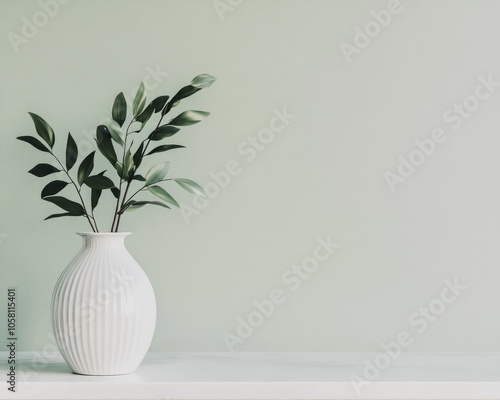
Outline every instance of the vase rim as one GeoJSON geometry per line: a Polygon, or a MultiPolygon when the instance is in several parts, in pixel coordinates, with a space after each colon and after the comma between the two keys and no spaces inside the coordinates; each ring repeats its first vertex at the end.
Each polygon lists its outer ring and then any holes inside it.
{"type": "Polygon", "coordinates": [[[76,232],[76,234],[83,237],[88,236],[96,236],[94,237],[101,236],[127,236],[133,233],[131,232],[76,232]]]}

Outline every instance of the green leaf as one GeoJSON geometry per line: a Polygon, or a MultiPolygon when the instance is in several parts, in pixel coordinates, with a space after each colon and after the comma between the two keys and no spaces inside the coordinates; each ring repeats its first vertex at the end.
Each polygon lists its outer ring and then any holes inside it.
{"type": "Polygon", "coordinates": [[[120,192],[118,188],[114,187],[110,189],[112,190],[111,191],[113,195],[116,199],[118,199],[120,195],[120,192]]]}
{"type": "Polygon", "coordinates": [[[77,179],[80,186],[82,186],[83,183],[88,176],[89,176],[93,169],[94,165],[94,161],[95,151],[93,151],[83,160],[79,167],[77,175],[77,179]]]}
{"type": "Polygon", "coordinates": [[[145,83],[141,82],[138,89],[133,102],[133,115],[135,116],[141,113],[144,107],[146,101],[146,97],[144,84],[145,83]]]}
{"type": "Polygon", "coordinates": [[[144,201],[140,204],[136,205],[137,202],[132,200],[126,203],[125,203],[118,213],[119,214],[121,214],[126,211],[133,211],[138,209],[145,205],[144,201]]]}
{"type": "Polygon", "coordinates": [[[87,177],[84,181],[84,185],[85,184],[88,186],[93,189],[98,189],[100,190],[109,189],[115,186],[113,182],[107,177],[100,175],[95,175],[87,177]]]}
{"type": "Polygon", "coordinates": [[[39,136],[52,148],[54,147],[55,137],[53,129],[50,126],[45,120],[36,114],[29,112],[30,115],[35,125],[36,130],[39,136]]]}
{"type": "Polygon", "coordinates": [[[110,133],[108,129],[105,125],[99,125],[96,130],[96,138],[97,146],[99,150],[108,161],[114,166],[117,161],[117,157],[112,142],[110,133]]]}
{"type": "Polygon", "coordinates": [[[38,177],[43,177],[53,173],[60,172],[60,170],[53,166],[49,164],[44,163],[40,163],[33,168],[29,171],[28,172],[38,177]]]}
{"type": "Polygon", "coordinates": [[[166,163],[161,163],[154,166],[148,171],[145,177],[146,181],[146,186],[148,186],[158,182],[164,179],[168,172],[169,168],[169,162],[164,162],[166,163]]]}
{"type": "Polygon", "coordinates": [[[151,205],[155,205],[159,206],[169,209],[171,208],[167,205],[161,202],[155,201],[136,201],[135,204],[138,205],[146,205],[150,204],[151,205]]]}
{"type": "MultiPolygon", "coordinates": [[[[92,211],[97,207],[99,200],[102,194],[102,190],[92,188],[91,191],[91,207],[92,211]]],[[[104,176],[102,175],[106,172],[104,171],[103,171],[96,175],[100,176],[104,176]]]]}
{"type": "Polygon", "coordinates": [[[42,199],[48,196],[50,196],[54,195],[58,193],[68,185],[68,182],[67,182],[60,180],[56,180],[52,182],[51,182],[44,187],[42,191],[41,196],[42,199]]]}
{"type": "Polygon", "coordinates": [[[122,130],[120,126],[116,121],[112,120],[110,120],[107,125],[110,134],[112,139],[121,146],[124,148],[125,144],[122,138],[124,136],[122,130]]]}
{"type": "Polygon", "coordinates": [[[152,115],[154,110],[154,107],[153,103],[150,103],[141,113],[140,115],[136,117],[136,120],[144,125],[146,124],[152,115]]]}
{"type": "Polygon", "coordinates": [[[170,209],[170,207],[163,203],[155,201],[137,201],[131,200],[125,204],[120,211],[119,214],[121,214],[126,211],[133,211],[144,206],[148,204],[160,206],[165,208],[170,209]]]}
{"type": "Polygon", "coordinates": [[[142,175],[136,174],[138,175],[134,175],[133,179],[132,177],[133,180],[142,181],[146,181],[146,180],[142,175]]]}
{"type": "Polygon", "coordinates": [[[96,189],[92,189],[91,192],[91,209],[94,210],[98,204],[100,198],[102,193],[102,190],[96,189]]]}
{"type": "Polygon", "coordinates": [[[149,191],[164,201],[178,208],[180,208],[180,206],[178,202],[163,188],[159,186],[155,185],[156,186],[149,186],[148,189],[149,191]]]}
{"type": "Polygon", "coordinates": [[[180,126],[186,126],[195,124],[199,122],[210,114],[209,112],[192,110],[190,110],[182,113],[169,122],[169,125],[180,126]]]}
{"type": "Polygon", "coordinates": [[[182,188],[196,195],[198,195],[206,199],[206,195],[203,189],[200,185],[193,181],[188,179],[180,178],[174,179],[174,181],[179,184],[182,188]]]}
{"type": "MultiPolygon", "coordinates": [[[[146,102],[146,97],[144,97],[143,101],[140,103],[137,111],[138,114],[141,114],[144,109],[146,102]]],[[[142,130],[142,127],[141,128],[142,130]]]]}
{"type": "Polygon", "coordinates": [[[170,102],[172,105],[177,102],[192,95],[201,90],[201,88],[198,88],[191,85],[188,85],[179,90],[170,102]]]}
{"type": "Polygon", "coordinates": [[[143,156],[142,154],[144,146],[144,142],[142,142],[139,147],[134,154],[133,158],[133,162],[136,167],[136,171],[138,169],[142,162],[143,156]]]}
{"type": "Polygon", "coordinates": [[[177,101],[175,105],[171,102],[168,102],[162,110],[161,113],[161,117],[162,117],[168,113],[171,109],[171,108],[177,104],[177,101]]]}
{"type": "Polygon", "coordinates": [[[155,153],[168,151],[169,150],[180,148],[185,148],[185,146],[179,145],[160,145],[152,150],[148,153],[145,155],[150,155],[155,153]]]}
{"type": "Polygon", "coordinates": [[[60,196],[54,196],[50,197],[45,197],[44,200],[48,201],[58,206],[71,214],[71,215],[76,216],[84,215],[85,213],[84,209],[81,204],[72,201],[60,196]]]}
{"type": "Polygon", "coordinates": [[[118,175],[121,179],[125,179],[125,176],[123,174],[123,166],[120,162],[116,162],[114,166],[116,170],[118,175]]]}
{"type": "Polygon", "coordinates": [[[150,134],[148,138],[153,141],[158,141],[168,137],[172,136],[180,130],[181,129],[174,126],[168,125],[163,125],[156,129],[150,134]]]}
{"type": "Polygon", "coordinates": [[[168,94],[164,96],[160,96],[154,99],[151,103],[152,104],[154,108],[154,112],[157,113],[163,109],[169,98],[168,94]]]}
{"type": "Polygon", "coordinates": [[[169,103],[165,107],[162,112],[162,117],[166,114],[174,107],[179,104],[180,100],[188,97],[194,94],[203,88],[208,87],[215,81],[215,78],[207,74],[203,74],[196,77],[192,80],[191,84],[186,86],[179,90],[169,103]]]}
{"type": "Polygon", "coordinates": [[[72,166],[73,167],[77,160],[78,156],[78,148],[76,143],[70,133],[68,133],[68,136],[66,150],[66,167],[67,171],[71,170],[72,166]]]}
{"type": "Polygon", "coordinates": [[[68,213],[64,213],[54,214],[50,215],[43,220],[47,220],[60,217],[69,216],[82,216],[79,214],[75,214],[67,212],[68,213]]]}
{"type": "Polygon", "coordinates": [[[125,154],[124,173],[124,179],[128,179],[132,176],[134,171],[135,171],[134,159],[129,149],[128,148],[125,154]]]}
{"type": "Polygon", "coordinates": [[[216,78],[208,74],[201,74],[196,77],[191,81],[191,85],[198,88],[207,88],[211,86],[212,84],[216,79],[216,78]]]}
{"type": "Polygon", "coordinates": [[[41,151],[50,153],[50,150],[45,147],[45,145],[36,138],[31,136],[19,136],[21,137],[17,137],[17,139],[28,143],[30,144],[37,149],[41,151]]]}
{"type": "Polygon", "coordinates": [[[127,109],[127,107],[126,100],[124,95],[121,91],[117,96],[114,101],[112,111],[112,116],[113,120],[117,122],[121,128],[126,119],[127,109]]]}

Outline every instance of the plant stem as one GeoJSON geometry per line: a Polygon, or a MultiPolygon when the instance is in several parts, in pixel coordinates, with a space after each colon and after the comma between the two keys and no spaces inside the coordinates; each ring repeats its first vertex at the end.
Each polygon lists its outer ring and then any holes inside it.
{"type": "MultiPolygon", "coordinates": [[[[144,156],[146,152],[147,148],[149,145],[151,141],[151,139],[147,138],[143,141],[143,143],[147,141],[146,145],[145,145],[141,156],[144,157],[144,156]]],[[[162,116],[161,116],[160,120],[159,120],[157,125],[155,129],[152,131],[157,130],[160,125],[163,119],[166,114],[162,116]]]]}
{"type": "Polygon", "coordinates": [[[136,195],[141,191],[145,189],[148,186],[143,186],[143,187],[139,189],[127,199],[124,202],[124,204],[128,202],[136,195]]]}
{"type": "MultiPolygon", "coordinates": [[[[121,209],[125,203],[125,200],[129,189],[132,181],[130,179],[127,183],[122,202],[120,209],[121,212],[121,209]]],[[[119,213],[118,216],[116,224],[116,228],[115,232],[119,231],[118,230],[119,224],[121,219],[122,213],[119,213]]]]}
{"type": "Polygon", "coordinates": [[[123,178],[120,178],[119,191],[119,192],[116,204],[114,215],[111,227],[111,232],[116,232],[116,230],[114,230],[114,227],[116,222],[119,209],[119,204],[121,195],[122,179],[123,178]]]}
{"type": "MultiPolygon", "coordinates": [[[[122,185],[125,180],[120,176],[119,191],[117,200],[113,219],[111,227],[111,232],[118,232],[118,227],[119,215],[118,213],[120,209],[120,201],[122,189],[122,185]]],[[[132,119],[127,127],[124,143],[123,149],[122,164],[122,176],[123,174],[123,169],[125,165],[125,157],[127,149],[126,149],[130,126],[131,126],[135,119],[136,118],[132,118],[132,119]]],[[[128,185],[127,188],[128,190],[128,185]]]]}
{"type": "MultiPolygon", "coordinates": [[[[122,187],[123,179],[120,180],[119,191],[119,195],[117,201],[115,212],[111,229],[111,232],[117,232],[118,230],[122,214],[120,212],[126,202],[130,201],[134,196],[146,187],[146,186],[138,190],[128,199],[126,197],[134,176],[136,175],[137,169],[134,172],[133,176],[131,176],[127,182],[127,185],[120,205],[121,191],[122,187]]],[[[124,151],[122,161],[123,167],[125,163],[126,145],[130,127],[135,120],[134,117],[129,124],[127,128],[125,139],[124,151]]],[[[144,157],[148,146],[152,139],[146,138],[142,143],[146,143],[142,152],[141,157],[144,157]]],[[[161,116],[156,126],[155,130],[159,127],[163,119],[166,114],[161,116]]]]}
{"type": "Polygon", "coordinates": [[[95,225],[96,231],[97,232],[99,232],[98,226],[96,220],[94,216],[94,212],[95,211],[91,210],[91,218],[93,221],[95,225]]]}
{"type": "Polygon", "coordinates": [[[94,218],[92,216],[92,220],[86,209],[85,203],[81,195],[81,191],[80,190],[74,181],[69,174],[69,173],[57,157],[52,151],[50,151],[51,155],[55,158],[71,182],[75,188],[79,197],[80,201],[85,213],[85,217],[86,217],[94,233],[95,232],[99,232],[94,218]],[[93,220],[94,222],[91,221],[93,220]]]}
{"type": "MultiPolygon", "coordinates": [[[[144,185],[143,187],[139,189],[135,192],[127,199],[123,202],[126,203],[133,199],[139,192],[144,190],[145,189],[149,186],[152,186],[150,185],[144,185]]],[[[160,181],[155,183],[170,181],[175,180],[172,178],[168,178],[170,179],[164,179],[160,181]]]]}

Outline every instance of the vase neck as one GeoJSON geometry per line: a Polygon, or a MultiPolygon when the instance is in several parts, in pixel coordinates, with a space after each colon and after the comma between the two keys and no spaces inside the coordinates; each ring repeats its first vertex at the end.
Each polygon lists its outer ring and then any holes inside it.
{"type": "Polygon", "coordinates": [[[125,238],[131,233],[129,232],[116,232],[94,233],[84,233],[78,232],[77,234],[83,238],[83,243],[84,247],[92,247],[96,246],[103,247],[123,247],[125,238]]]}

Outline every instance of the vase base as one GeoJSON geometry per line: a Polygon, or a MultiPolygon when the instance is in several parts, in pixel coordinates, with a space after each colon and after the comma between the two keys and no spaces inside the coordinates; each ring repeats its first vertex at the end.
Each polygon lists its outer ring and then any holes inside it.
{"type": "Polygon", "coordinates": [[[88,373],[72,371],[73,373],[77,375],[88,376],[117,376],[128,375],[133,373],[137,371],[135,370],[128,372],[107,373],[88,373]]]}

